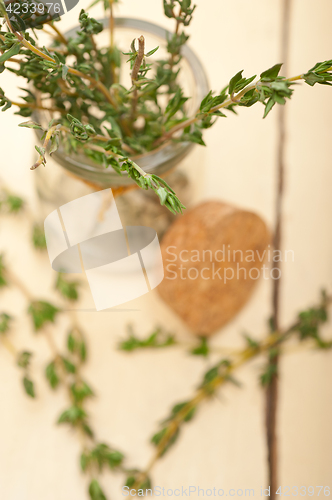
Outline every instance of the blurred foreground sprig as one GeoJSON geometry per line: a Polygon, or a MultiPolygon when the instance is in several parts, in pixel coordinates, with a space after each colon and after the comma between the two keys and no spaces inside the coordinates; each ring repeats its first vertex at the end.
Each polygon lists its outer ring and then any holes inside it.
{"type": "MultiPolygon", "coordinates": [[[[86,336],[73,313],[67,310],[67,306],[78,301],[81,283],[70,279],[64,274],[58,272],[54,287],[59,296],[60,303],[35,297],[21,280],[9,269],[4,257],[0,254],[0,287],[3,291],[8,287],[17,288],[25,298],[32,327],[39,338],[44,338],[49,348],[50,355],[45,365],[44,375],[52,391],[64,390],[67,397],[67,404],[59,414],[57,421],[59,425],[69,427],[79,439],[82,447],[80,455],[80,467],[89,479],[88,491],[91,500],[106,499],[106,494],[101,484],[101,474],[106,471],[123,473],[126,477],[126,484],[130,489],[143,490],[150,488],[152,483],[151,473],[155,463],[171,449],[181,435],[183,425],[192,421],[198,412],[202,403],[211,400],[225,383],[241,386],[236,374],[242,366],[259,356],[268,356],[269,361],[262,369],[259,378],[261,385],[267,385],[275,374],[272,361],[275,355],[285,352],[289,339],[298,344],[308,344],[310,348],[326,351],[332,347],[332,340],[326,340],[321,329],[328,319],[328,308],[332,298],[323,293],[320,303],[301,312],[294,323],[287,330],[269,332],[262,340],[258,340],[247,334],[244,337],[246,346],[242,349],[233,349],[206,370],[197,386],[195,393],[190,397],[173,405],[171,410],[152,437],[151,442],[155,450],[147,467],[143,469],[124,467],[124,454],[114,447],[98,439],[88,409],[88,402],[95,397],[96,391],[84,377],[83,370],[88,358],[88,347],[86,336]],[[69,320],[69,326],[66,333],[66,343],[64,348],[59,349],[54,332],[54,327],[60,316],[66,315],[69,320]]],[[[129,352],[146,349],[161,349],[173,346],[184,347],[191,355],[205,359],[209,362],[210,356],[218,353],[219,349],[205,338],[200,338],[195,345],[185,345],[174,335],[161,328],[156,329],[146,337],[138,337],[132,328],[128,328],[128,337],[119,343],[118,349],[129,352]]],[[[14,318],[7,311],[0,311],[0,346],[4,346],[13,355],[15,364],[22,372],[22,382],[25,393],[32,399],[38,396],[35,385],[36,369],[33,365],[33,351],[29,348],[17,349],[11,339],[15,326],[14,318]]],[[[4,215],[12,216],[10,211],[5,210],[4,215]]],[[[26,209],[24,202],[21,206],[26,209]]]]}
{"type": "MultiPolygon", "coordinates": [[[[311,339],[314,348],[323,350],[332,349],[332,339],[326,341],[321,332],[321,327],[328,321],[328,306],[332,303],[332,298],[323,293],[319,305],[300,312],[296,321],[284,331],[269,333],[261,340],[257,340],[245,335],[246,347],[235,355],[223,358],[206,371],[193,396],[187,400],[178,403],[173,406],[170,413],[162,422],[160,430],[152,436],[151,441],[156,450],[145,470],[138,470],[128,478],[126,484],[138,492],[145,489],[146,482],[151,483],[150,474],[155,464],[176,442],[180,435],[183,424],[191,422],[195,416],[200,406],[203,402],[211,399],[224,384],[229,383],[242,386],[234,376],[241,367],[260,355],[269,354],[275,349],[279,350],[289,339],[294,338],[301,342],[311,339]]],[[[271,374],[266,371],[271,369],[270,362],[259,378],[262,385],[266,385],[269,381],[271,374]]],[[[207,344],[205,340],[200,347],[207,344]]]]}

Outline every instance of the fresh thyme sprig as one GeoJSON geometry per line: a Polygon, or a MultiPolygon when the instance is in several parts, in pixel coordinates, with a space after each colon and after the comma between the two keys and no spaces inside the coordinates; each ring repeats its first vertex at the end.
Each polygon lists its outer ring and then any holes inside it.
{"type": "MultiPolygon", "coordinates": [[[[199,406],[202,402],[211,398],[221,386],[227,383],[240,384],[234,377],[234,373],[245,364],[259,355],[269,353],[275,349],[279,349],[281,345],[292,337],[297,337],[300,342],[311,337],[317,348],[325,350],[332,348],[332,340],[327,341],[321,336],[320,328],[328,319],[327,311],[328,307],[332,302],[332,298],[323,293],[320,304],[300,313],[296,321],[289,327],[283,331],[270,333],[261,341],[255,340],[246,335],[247,346],[237,354],[221,360],[206,372],[193,397],[187,400],[174,405],[169,416],[163,422],[161,429],[151,437],[151,442],[157,448],[145,471],[138,470],[128,477],[126,484],[135,490],[145,489],[145,481],[151,482],[150,476],[151,471],[158,459],[164,455],[177,440],[183,424],[192,420],[196,414],[199,406]]],[[[260,381],[264,386],[272,375],[269,363],[266,368],[270,372],[264,371],[260,376],[260,381]]]]}
{"type": "Polygon", "coordinates": [[[154,144],[156,147],[165,141],[170,139],[183,129],[183,133],[179,140],[187,140],[204,145],[202,138],[202,130],[210,127],[214,124],[213,117],[226,117],[226,115],[219,110],[223,109],[234,112],[235,106],[250,107],[260,101],[265,107],[264,118],[269,114],[275,104],[286,105],[286,100],[291,98],[293,91],[292,87],[298,80],[303,80],[307,83],[312,86],[316,83],[329,85],[332,78],[332,59],[323,63],[318,63],[306,73],[295,77],[287,78],[278,75],[283,64],[277,64],[264,72],[260,75],[260,79],[255,83],[251,83],[257,77],[244,78],[242,75],[243,71],[236,74],[230,81],[228,85],[219,94],[215,95],[210,91],[201,103],[198,113],[194,116],[174,126],[163,134],[154,144]]]}
{"type": "Polygon", "coordinates": [[[191,23],[194,10],[197,6],[192,4],[191,0],[163,0],[164,12],[167,18],[173,18],[176,22],[175,31],[172,36],[167,39],[167,50],[170,54],[169,65],[168,92],[171,93],[176,91],[179,87],[176,82],[179,71],[178,66],[182,58],[181,53],[182,46],[188,41],[189,37],[184,31],[180,31],[181,25],[187,27],[191,23]]]}

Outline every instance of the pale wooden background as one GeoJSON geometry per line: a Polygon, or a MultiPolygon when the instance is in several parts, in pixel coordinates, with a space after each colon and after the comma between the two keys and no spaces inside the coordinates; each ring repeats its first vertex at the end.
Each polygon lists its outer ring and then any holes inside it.
{"type": "MultiPolygon", "coordinates": [[[[157,323],[173,328],[187,343],[191,338],[185,327],[159,299],[155,292],[123,307],[138,310],[132,312],[80,313],[79,319],[88,331],[91,353],[86,376],[98,390],[98,399],[89,406],[99,438],[113,443],[127,453],[129,465],[144,467],[152,452],[148,439],[173,402],[188,398],[209,363],[190,357],[176,349],[127,356],[114,351],[115,344],[124,333],[124,325],[131,320],[143,336],[157,323]]],[[[292,320],[296,312],[315,301],[322,286],[331,288],[332,255],[331,138],[332,93],[328,86],[311,88],[301,85],[288,105],[288,126],[289,134],[287,188],[285,208],[285,247],[295,251],[295,261],[284,268],[282,319],[285,325],[292,320]]],[[[55,419],[67,403],[62,393],[51,395],[44,381],[38,384],[38,401],[31,401],[22,395],[18,373],[8,353],[0,348],[0,497],[7,500],[80,500],[85,498],[85,480],[80,477],[76,460],[79,450],[77,440],[67,428],[55,428],[55,419]]],[[[193,423],[186,426],[179,442],[156,467],[153,475],[155,484],[171,488],[193,483],[201,487],[256,488],[265,485],[266,473],[263,406],[264,401],[256,380],[263,363],[261,358],[240,372],[245,389],[225,388],[219,398],[204,406],[193,423]]],[[[274,188],[275,184],[276,113],[262,121],[262,108],[240,109],[239,116],[223,120],[206,134],[207,149],[197,149],[185,162],[185,167],[197,176],[195,200],[218,198],[257,211],[271,224],[273,217],[274,188]]],[[[332,451],[332,413],[331,366],[332,354],[302,352],[288,355],[281,362],[279,427],[280,445],[280,484],[285,485],[331,485],[332,451]]],[[[219,0],[196,0],[198,7],[192,27],[190,44],[204,63],[213,89],[219,89],[241,68],[249,75],[258,73],[279,61],[280,0],[240,0],[236,3],[219,0]]],[[[332,7],[330,0],[294,0],[290,71],[294,75],[309,69],[316,61],[332,58],[332,40],[330,26],[332,7]]],[[[33,201],[34,174],[30,171],[34,136],[16,125],[23,119],[8,111],[0,119],[1,155],[1,175],[9,185],[33,201]]],[[[54,278],[47,258],[32,251],[28,242],[28,225],[23,221],[1,220],[0,233],[1,249],[6,251],[9,262],[38,296],[52,297],[49,290],[54,278]]],[[[232,323],[214,338],[215,345],[241,345],[241,332],[248,330],[258,337],[264,333],[270,302],[270,282],[262,282],[250,302],[232,323]]],[[[124,0],[120,14],[151,20],[171,29],[173,24],[163,17],[161,0],[124,0]]],[[[1,295],[1,308],[16,314],[25,311],[26,304],[15,290],[1,295]]],[[[25,319],[17,320],[14,339],[18,346],[26,347],[32,334],[30,324],[25,319]]],[[[35,343],[35,366],[33,375],[37,378],[49,353],[40,334],[35,343]]],[[[121,479],[107,475],[102,481],[111,498],[120,499],[121,479]]],[[[68,28],[75,24],[80,8],[90,3],[84,0],[63,21],[68,28]]],[[[14,79],[2,74],[0,83],[14,97],[14,79]]],[[[65,324],[62,320],[56,330],[60,345],[65,324]]]]}

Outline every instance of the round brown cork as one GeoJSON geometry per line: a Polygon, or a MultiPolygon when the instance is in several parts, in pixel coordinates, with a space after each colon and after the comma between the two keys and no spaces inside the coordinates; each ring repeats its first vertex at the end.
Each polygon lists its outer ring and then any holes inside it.
{"type": "Polygon", "coordinates": [[[254,213],[240,209],[218,201],[209,201],[199,205],[174,222],[163,238],[161,244],[165,273],[164,281],[158,287],[160,296],[186,323],[196,335],[209,336],[228,322],[244,306],[260,277],[269,270],[262,270],[270,241],[270,234],[264,221],[254,213]]]}

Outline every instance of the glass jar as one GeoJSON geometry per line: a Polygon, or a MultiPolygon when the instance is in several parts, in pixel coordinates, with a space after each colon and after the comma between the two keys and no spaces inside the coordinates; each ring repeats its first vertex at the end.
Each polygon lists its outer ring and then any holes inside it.
{"type": "MultiPolygon", "coordinates": [[[[124,225],[136,225],[139,219],[141,225],[149,225],[157,230],[160,236],[174,217],[164,208],[160,206],[155,194],[138,189],[134,189],[136,185],[126,174],[119,175],[111,167],[107,169],[81,154],[67,154],[60,145],[58,151],[48,158],[46,168],[40,167],[35,171],[36,187],[44,217],[56,208],[74,199],[97,190],[111,187],[115,194],[125,192],[116,202],[124,225]]],[[[179,143],[170,142],[155,150],[132,158],[144,171],[166,177],[184,204],[189,197],[188,182],[183,173],[174,170],[193,148],[193,143],[179,143]]],[[[115,41],[121,52],[127,52],[132,40],[143,34],[149,50],[159,44],[158,58],[165,56],[167,39],[172,34],[161,27],[146,21],[128,18],[115,18],[115,41]]],[[[186,103],[188,115],[196,112],[203,98],[208,92],[208,82],[203,68],[198,58],[188,46],[184,46],[182,50],[181,70],[179,76],[179,81],[184,90],[184,94],[191,97],[186,103]]],[[[109,36],[107,19],[100,20],[105,29],[96,38],[98,46],[106,46],[109,36]]],[[[34,120],[45,127],[52,117],[46,112],[37,111],[34,115],[34,120]]],[[[130,87],[130,72],[125,62],[121,66],[120,82],[130,87]]],[[[65,33],[66,37],[74,37],[78,26],[65,33]]]]}

